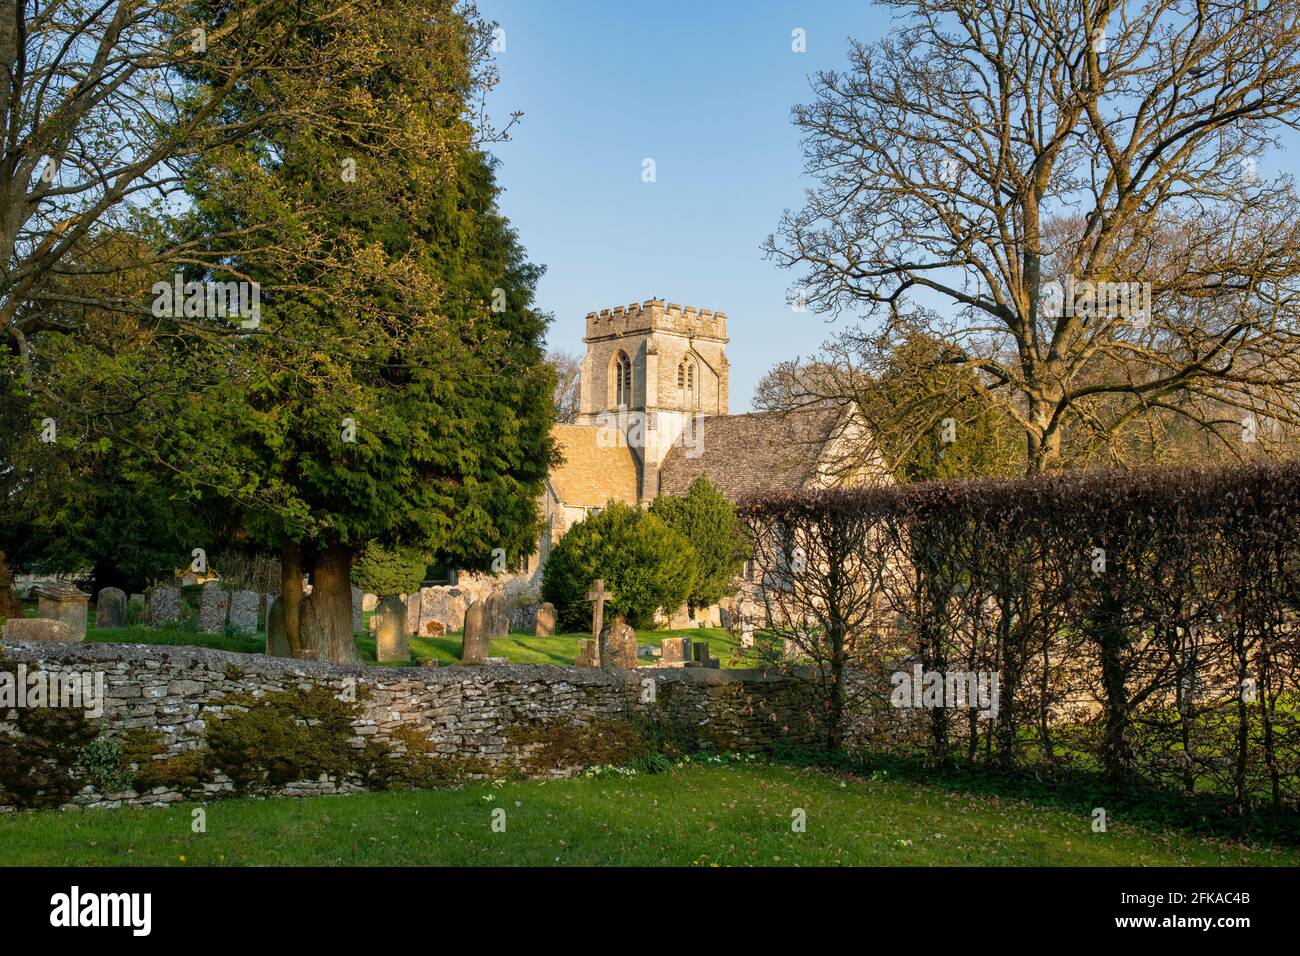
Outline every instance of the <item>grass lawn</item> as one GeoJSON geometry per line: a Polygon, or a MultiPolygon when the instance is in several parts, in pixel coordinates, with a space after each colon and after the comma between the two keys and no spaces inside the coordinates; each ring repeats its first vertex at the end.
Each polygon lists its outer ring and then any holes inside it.
{"type": "MultiPolygon", "coordinates": [[[[98,630],[92,623],[87,629],[87,640],[92,642],[191,645],[236,652],[261,654],[265,646],[265,635],[205,634],[182,627],[155,628],[136,626],[98,630]]],[[[489,649],[493,656],[509,657],[510,663],[572,665],[580,649],[582,639],[591,635],[571,634],[542,638],[523,633],[513,633],[507,637],[493,640],[489,649]]],[[[672,631],[638,631],[638,642],[658,646],[660,641],[671,636],[686,636],[709,642],[711,655],[719,658],[723,667],[744,667],[746,663],[737,657],[740,651],[739,643],[722,627],[672,631]]],[[[410,640],[412,659],[430,658],[442,665],[458,664],[461,642],[459,633],[439,638],[414,635],[410,640]]],[[[374,664],[376,656],[375,638],[366,632],[356,635],[356,643],[363,660],[374,664]]]]}
{"type": "Polygon", "coordinates": [[[42,811],[0,815],[0,863],[12,865],[911,865],[1298,865],[1300,851],[1219,843],[1183,834],[1132,827],[1112,818],[1107,833],[1092,833],[1090,816],[984,796],[956,794],[918,784],[842,776],[819,770],[757,764],[693,764],[658,775],[580,777],[563,781],[472,784],[456,790],[379,793],[340,797],[223,800],[206,805],[206,833],[192,833],[192,805],[77,812],[42,811]],[[792,833],[792,812],[806,811],[806,833],[792,833]],[[492,832],[492,810],[505,809],[505,832],[492,832]]]}

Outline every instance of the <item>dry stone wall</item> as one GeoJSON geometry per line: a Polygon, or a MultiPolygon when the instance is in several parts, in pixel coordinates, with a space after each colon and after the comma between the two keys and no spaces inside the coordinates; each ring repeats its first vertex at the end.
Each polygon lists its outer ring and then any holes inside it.
{"type": "Polygon", "coordinates": [[[700,669],[607,671],[553,666],[507,665],[406,668],[341,665],[232,653],[192,647],[16,642],[0,648],[0,673],[103,675],[103,714],[88,717],[80,710],[0,707],[0,809],[34,806],[93,807],[160,804],[244,793],[299,795],[442,785],[466,779],[564,776],[596,764],[623,763],[654,752],[763,751],[778,743],[812,745],[818,739],[807,685],[785,676],[760,672],[700,669]]]}

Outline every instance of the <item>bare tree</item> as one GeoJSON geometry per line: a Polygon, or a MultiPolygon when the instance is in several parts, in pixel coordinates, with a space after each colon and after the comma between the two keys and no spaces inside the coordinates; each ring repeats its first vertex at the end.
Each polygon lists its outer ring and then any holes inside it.
{"type": "Polygon", "coordinates": [[[557,413],[557,422],[566,424],[575,422],[580,409],[580,383],[581,357],[562,350],[553,350],[548,353],[547,360],[556,371],[557,381],[554,393],[554,402],[557,413]]]}
{"type": "Polygon", "coordinates": [[[1239,442],[1244,415],[1295,423],[1293,399],[1299,375],[1295,288],[1300,271],[1300,205],[1288,176],[1266,177],[1260,157],[1300,115],[1300,34],[1295,3],[1077,0],[882,0],[906,16],[891,36],[875,45],[851,43],[849,70],[818,74],[813,103],[796,107],[793,120],[805,132],[806,170],[818,181],[801,212],[787,212],[766,250],[779,264],[804,271],[797,297],[815,311],[835,314],[858,307],[885,326],[916,319],[912,306],[945,302],[953,314],[925,329],[953,345],[950,361],[976,371],[980,385],[1024,431],[1029,472],[1057,466],[1067,432],[1111,442],[1152,416],[1182,420],[1239,442]]]}

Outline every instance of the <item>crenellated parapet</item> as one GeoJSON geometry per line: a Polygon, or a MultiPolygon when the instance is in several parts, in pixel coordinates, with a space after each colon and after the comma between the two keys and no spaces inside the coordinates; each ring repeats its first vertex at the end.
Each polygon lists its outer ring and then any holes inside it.
{"type": "Polygon", "coordinates": [[[591,312],[586,315],[586,342],[649,332],[675,333],[689,338],[713,341],[725,344],[728,340],[726,328],[727,316],[723,312],[666,302],[661,299],[650,299],[644,301],[591,312]]]}

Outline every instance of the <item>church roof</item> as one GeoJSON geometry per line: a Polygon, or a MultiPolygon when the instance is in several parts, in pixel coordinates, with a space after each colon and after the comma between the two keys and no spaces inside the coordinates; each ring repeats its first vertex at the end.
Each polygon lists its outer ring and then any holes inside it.
{"type": "Polygon", "coordinates": [[[759,412],[737,415],[708,417],[703,420],[701,453],[694,457],[696,449],[686,442],[671,449],[660,469],[659,494],[685,495],[694,479],[706,473],[710,482],[724,497],[734,502],[755,494],[803,488],[815,478],[827,444],[834,436],[842,414],[839,408],[825,407],[786,412],[759,412]]]}
{"type": "Polygon", "coordinates": [[[550,470],[549,482],[557,500],[565,505],[587,507],[602,507],[611,499],[636,504],[638,500],[638,467],[633,452],[624,442],[610,447],[606,441],[597,441],[607,430],[598,427],[557,424],[552,428],[552,434],[565,460],[550,470]]]}

